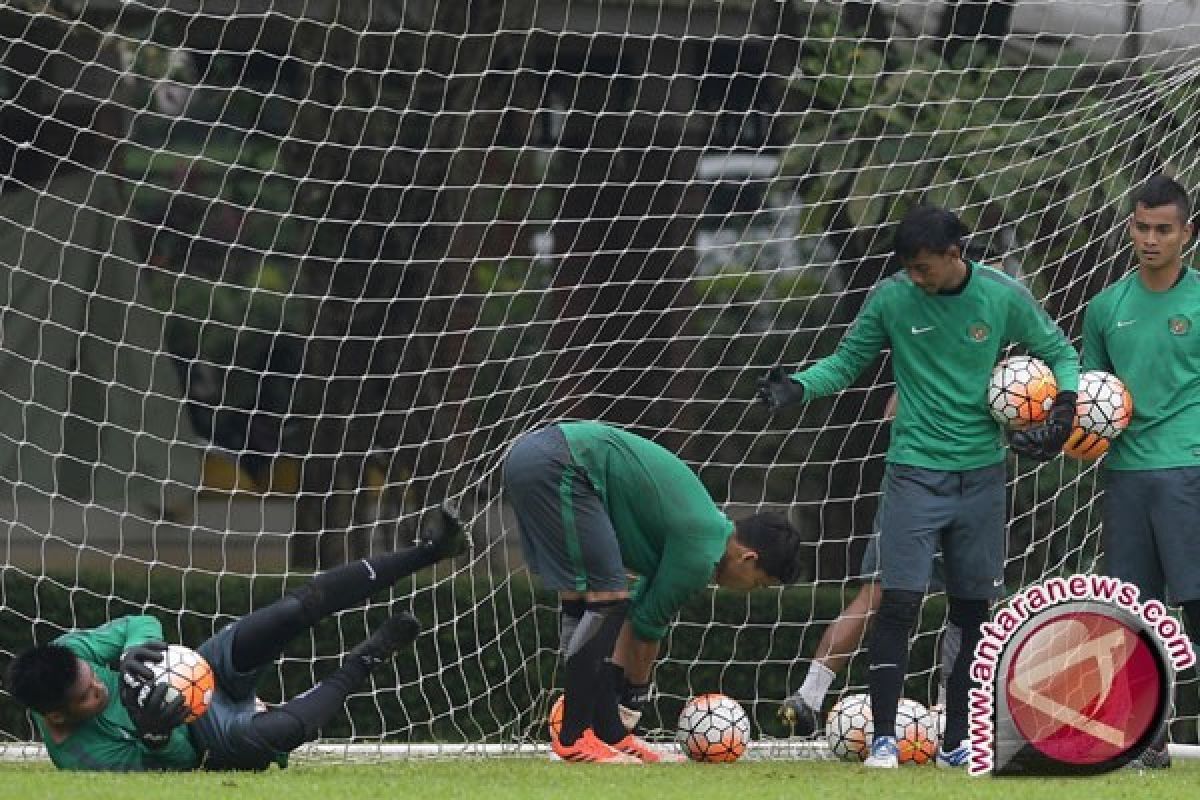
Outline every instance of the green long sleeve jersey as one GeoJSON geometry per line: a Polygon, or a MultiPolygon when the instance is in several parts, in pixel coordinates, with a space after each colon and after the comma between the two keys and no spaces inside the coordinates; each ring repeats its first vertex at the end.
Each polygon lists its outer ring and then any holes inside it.
{"type": "Polygon", "coordinates": [[[108,690],[109,702],[101,713],[80,725],[61,742],[55,742],[43,718],[35,713],[33,717],[52,761],[58,768],[67,770],[112,771],[184,770],[196,768],[200,760],[184,725],[177,727],[162,749],[148,749],[137,737],[137,730],[119,697],[119,674],[115,668],[124,650],[131,646],[154,640],[163,641],[162,626],[155,617],[138,615],[120,618],[95,629],[70,632],[54,640],[88,663],[108,690]]]}
{"type": "Polygon", "coordinates": [[[1003,348],[1018,343],[1051,366],[1059,389],[1077,391],[1079,372],[1078,356],[1068,339],[1022,284],[996,269],[969,262],[966,284],[956,292],[930,295],[915,286],[904,271],[881,281],[871,292],[858,316],[833,353],[791,377],[805,388],[806,400],[829,395],[848,387],[885,347],[890,347],[899,402],[887,458],[889,462],[945,471],[963,471],[1002,462],[1005,443],[1001,428],[990,415],[987,403],[987,384],[1003,348]]]}
{"type": "Polygon", "coordinates": [[[671,620],[690,597],[710,584],[735,525],[718,509],[696,474],[673,453],[642,437],[599,422],[569,422],[560,424],[574,461],[599,496],[616,531],[624,567],[642,577],[631,601],[630,619],[634,633],[643,641],[661,641],[671,620]]]}
{"type": "Polygon", "coordinates": [[[1104,463],[1107,469],[1126,470],[1159,469],[1200,465],[1200,272],[1187,267],[1175,285],[1163,292],[1148,291],[1135,270],[1105,289],[1090,301],[1085,312],[1083,342],[1083,368],[1114,373],[1124,383],[1133,400],[1133,416],[1127,429],[1112,442],[1104,463]]]}

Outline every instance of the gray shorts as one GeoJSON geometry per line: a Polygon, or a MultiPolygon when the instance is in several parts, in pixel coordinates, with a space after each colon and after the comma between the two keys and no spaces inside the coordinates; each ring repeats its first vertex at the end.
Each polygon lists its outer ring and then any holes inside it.
{"type": "MultiPolygon", "coordinates": [[[[879,564],[879,515],[876,516],[873,534],[865,549],[857,578],[864,582],[877,582],[881,580],[879,564]]],[[[937,593],[945,592],[944,562],[940,549],[934,557],[931,573],[931,578],[926,592],[937,593]]]]}
{"type": "Polygon", "coordinates": [[[934,558],[940,548],[943,556],[946,590],[951,597],[992,600],[1002,595],[1005,548],[1005,467],[1003,463],[973,470],[950,472],[889,463],[885,472],[879,518],[879,562],[883,588],[925,593],[932,579],[934,558]]]}
{"type": "Polygon", "coordinates": [[[208,711],[188,726],[193,742],[202,753],[202,768],[215,770],[228,769],[262,770],[274,763],[287,767],[287,754],[278,752],[266,744],[250,722],[260,710],[256,704],[255,689],[267,666],[248,672],[239,672],[233,667],[232,648],[237,621],[226,626],[199,647],[198,651],[212,667],[217,684],[208,711]]]}
{"type": "Polygon", "coordinates": [[[539,576],[547,588],[560,591],[620,591],[628,588],[629,580],[621,555],[616,531],[599,496],[583,471],[573,462],[565,437],[557,426],[553,425],[524,435],[518,439],[505,459],[503,477],[505,496],[516,514],[524,556],[531,571],[539,576]]]}
{"type": "Polygon", "coordinates": [[[1102,509],[1103,572],[1108,575],[1128,581],[1139,587],[1142,598],[1182,603],[1200,599],[1200,478],[1200,466],[1155,470],[1105,470],[1105,492],[1102,509]]]}

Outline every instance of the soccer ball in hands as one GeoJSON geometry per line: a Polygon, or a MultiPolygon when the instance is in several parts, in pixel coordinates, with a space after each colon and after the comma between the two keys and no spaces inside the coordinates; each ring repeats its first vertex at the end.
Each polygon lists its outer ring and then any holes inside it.
{"type": "Polygon", "coordinates": [[[154,673],[154,684],[164,683],[169,687],[164,701],[171,702],[176,695],[182,695],[189,714],[185,722],[193,722],[208,710],[215,687],[215,676],[208,662],[199,654],[185,646],[172,644],[167,649],[161,662],[148,665],[154,673]]]}
{"type": "Polygon", "coordinates": [[[693,760],[701,762],[731,762],[736,760],[744,753],[749,741],[751,730],[749,720],[744,710],[738,702],[722,694],[712,693],[697,696],[688,701],[681,712],[678,724],[676,738],[683,752],[693,760]]]}
{"type": "MultiPolygon", "coordinates": [[[[874,729],[870,698],[868,694],[853,694],[843,698],[831,709],[826,726],[827,742],[834,755],[845,761],[863,761],[868,756],[874,729]]],[[[913,700],[905,698],[900,700],[897,710],[895,729],[900,763],[929,764],[937,751],[936,719],[923,705],[913,700]]]]}
{"type": "Polygon", "coordinates": [[[1053,373],[1045,363],[1038,359],[1028,356],[1013,356],[1000,362],[993,371],[987,394],[987,400],[990,412],[995,420],[1010,430],[1020,430],[1038,423],[1045,419],[1057,393],[1057,386],[1053,373]]]}
{"type": "Polygon", "coordinates": [[[1113,374],[1095,370],[1083,373],[1080,377],[1075,424],[1064,450],[1066,454],[1082,460],[1093,460],[1104,454],[1112,441],[1127,427],[1132,417],[1133,405],[1132,397],[1121,381],[1113,374]]]}

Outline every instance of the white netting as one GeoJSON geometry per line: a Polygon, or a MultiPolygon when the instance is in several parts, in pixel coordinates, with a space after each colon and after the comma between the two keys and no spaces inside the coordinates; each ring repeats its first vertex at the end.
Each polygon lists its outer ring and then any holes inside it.
{"type": "MultiPolygon", "coordinates": [[[[698,599],[674,630],[657,676],[662,693],[649,722],[668,726],[689,693],[723,689],[747,706],[759,737],[778,735],[777,702],[798,686],[818,636],[849,598],[878,499],[891,375],[885,358],[842,395],[770,420],[752,401],[754,378],[771,364],[800,364],[829,353],[889,263],[890,222],[921,197],[958,210],[972,229],[971,253],[1023,279],[1074,338],[1086,300],[1132,264],[1124,232],[1130,187],[1163,168],[1198,188],[1196,129],[1200,112],[1200,9],[1163,2],[817,3],[738,0],[563,0],[156,3],[110,0],[12,1],[0,8],[0,218],[0,323],[0,518],[5,520],[0,622],[5,656],[61,630],[144,609],[163,618],[170,638],[196,644],[232,616],[270,601],[314,569],[404,543],[445,494],[459,498],[473,524],[473,555],[317,629],[262,686],[269,701],[311,686],[394,600],[411,604],[426,625],[415,656],[353,700],[330,740],[520,744],[540,739],[558,643],[553,599],[531,588],[499,496],[499,461],[512,438],[554,418],[597,418],[624,425],[677,451],[731,509],[785,508],[810,541],[805,588],[698,599]]],[[[1012,479],[1009,586],[1097,565],[1097,470],[1062,460],[1012,479]]],[[[912,693],[932,695],[931,627],[919,636],[912,693]]],[[[6,702],[2,736],[18,742],[31,736],[26,718],[6,702]]],[[[1180,717],[1194,717],[1196,686],[1191,676],[1180,692],[1180,717]]],[[[854,658],[847,686],[862,689],[862,657],[854,658]]],[[[1193,741],[1194,726],[1178,725],[1176,741],[1193,741]]]]}

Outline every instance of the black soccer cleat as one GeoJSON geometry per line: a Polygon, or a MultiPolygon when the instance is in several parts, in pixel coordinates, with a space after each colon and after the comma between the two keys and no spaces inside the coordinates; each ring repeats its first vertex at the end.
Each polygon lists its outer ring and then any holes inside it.
{"type": "Polygon", "coordinates": [[[431,548],[437,560],[456,557],[465,553],[468,548],[468,537],[457,508],[451,501],[447,500],[441,504],[430,523],[423,526],[420,536],[421,546],[431,548]]]}
{"type": "Polygon", "coordinates": [[[789,697],[784,701],[779,713],[780,719],[792,728],[793,735],[808,737],[816,734],[820,726],[819,715],[818,711],[814,709],[797,693],[789,697]]]}
{"type": "Polygon", "coordinates": [[[413,643],[421,631],[420,622],[408,610],[394,614],[386,620],[366,639],[349,652],[348,657],[361,659],[369,668],[391,659],[398,650],[413,643]]]}

